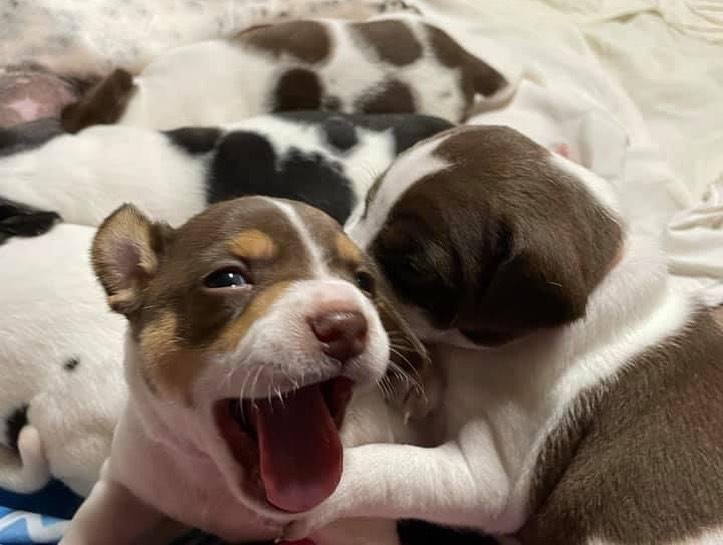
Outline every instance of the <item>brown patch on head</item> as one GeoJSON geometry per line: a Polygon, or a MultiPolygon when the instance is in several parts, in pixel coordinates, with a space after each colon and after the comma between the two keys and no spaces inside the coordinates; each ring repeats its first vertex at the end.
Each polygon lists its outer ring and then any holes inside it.
{"type": "Polygon", "coordinates": [[[330,54],[332,45],[330,36],[324,24],[316,21],[298,20],[271,25],[261,25],[244,30],[236,36],[235,40],[242,44],[267,52],[277,57],[286,54],[300,61],[312,64],[324,61],[330,54]]]}
{"type": "Polygon", "coordinates": [[[359,247],[346,236],[343,232],[338,232],[336,239],[336,248],[339,255],[343,260],[351,264],[356,264],[361,265],[364,261],[365,257],[359,247]]]}
{"type": "Polygon", "coordinates": [[[287,71],[278,79],[274,93],[274,102],[272,108],[273,111],[284,111],[304,109],[313,110],[321,109],[323,88],[318,76],[312,71],[300,68],[295,68],[287,71]]]}
{"type": "Polygon", "coordinates": [[[410,88],[406,85],[398,80],[392,79],[384,82],[379,86],[368,89],[357,99],[354,110],[363,113],[412,113],[416,112],[416,106],[414,96],[410,88]]]}
{"type": "Polygon", "coordinates": [[[552,543],[559,545],[579,545],[594,537],[606,542],[626,544],[654,544],[686,541],[709,529],[723,526],[723,450],[720,436],[723,419],[723,336],[706,311],[700,311],[684,331],[635,357],[614,379],[582,393],[570,409],[567,416],[548,437],[538,458],[529,507],[531,514],[519,535],[523,544],[552,543]]]}
{"type": "Polygon", "coordinates": [[[139,348],[143,375],[154,392],[169,397],[179,396],[183,399],[185,404],[189,406],[193,405],[192,385],[195,378],[204,369],[204,360],[191,350],[182,346],[177,336],[178,324],[178,318],[169,310],[163,310],[159,316],[145,326],[139,335],[139,348]]]}
{"type": "Polygon", "coordinates": [[[412,31],[407,24],[398,20],[379,20],[359,23],[350,25],[351,32],[359,37],[363,44],[371,48],[380,60],[398,66],[404,66],[419,60],[422,56],[422,47],[412,31]]]}
{"type": "Polygon", "coordinates": [[[61,113],[61,124],[64,130],[70,133],[75,133],[89,126],[101,124],[113,124],[122,116],[134,89],[133,76],[124,69],[116,69],[108,76],[96,84],[78,101],[65,107],[61,113]]]}
{"type": "Polygon", "coordinates": [[[229,245],[229,249],[237,256],[243,259],[254,260],[268,260],[274,257],[277,251],[276,245],[273,239],[268,235],[257,229],[249,229],[242,232],[232,239],[229,245]]]}
{"type": "Polygon", "coordinates": [[[460,69],[463,77],[463,89],[469,106],[471,104],[475,93],[479,93],[485,96],[489,96],[497,92],[509,83],[500,73],[483,61],[465,50],[450,36],[440,29],[431,25],[425,25],[433,52],[441,64],[454,69],[460,69]]]}
{"type": "Polygon", "coordinates": [[[441,329],[457,328],[471,340],[485,346],[503,343],[539,328],[556,327],[584,316],[589,296],[608,271],[620,247],[623,232],[617,222],[580,181],[552,166],[547,151],[516,131],[504,127],[480,126],[453,129],[442,135],[434,154],[450,165],[418,181],[405,192],[389,213],[386,224],[372,246],[372,251],[400,296],[425,311],[432,324],[441,329]]]}

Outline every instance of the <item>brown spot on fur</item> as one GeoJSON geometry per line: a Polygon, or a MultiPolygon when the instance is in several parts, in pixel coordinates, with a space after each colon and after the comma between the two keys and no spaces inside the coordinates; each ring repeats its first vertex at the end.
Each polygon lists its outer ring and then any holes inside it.
{"type": "Polygon", "coordinates": [[[108,76],[96,84],[78,101],[65,107],[61,113],[61,124],[64,130],[70,133],[75,133],[89,126],[100,124],[113,124],[122,116],[134,89],[133,76],[124,69],[116,69],[108,76]]]}
{"type": "Polygon", "coordinates": [[[276,57],[286,54],[291,56],[300,61],[308,63],[318,63],[326,59],[331,51],[331,39],[325,26],[321,23],[314,21],[299,20],[270,25],[261,25],[241,32],[235,38],[238,42],[270,53],[276,57]]]}
{"type": "Polygon", "coordinates": [[[483,61],[465,50],[451,37],[447,33],[436,27],[429,25],[425,25],[430,39],[431,46],[440,63],[450,68],[459,68],[463,75],[463,87],[467,100],[471,103],[473,95],[477,93],[487,96],[494,94],[507,84],[506,80],[500,73],[483,61]]]}
{"type": "Polygon", "coordinates": [[[337,251],[342,259],[350,265],[360,265],[364,260],[364,256],[358,246],[347,237],[344,233],[341,232],[337,234],[336,241],[336,245],[337,251]]]}
{"type": "Polygon", "coordinates": [[[376,89],[368,89],[360,98],[355,106],[355,110],[364,113],[384,113],[388,112],[403,113],[414,113],[416,109],[414,97],[409,87],[403,83],[397,80],[389,80],[376,89]]]}
{"type": "Polygon", "coordinates": [[[144,327],[140,334],[139,345],[143,368],[143,372],[149,383],[158,388],[164,394],[170,396],[181,396],[185,403],[189,406],[193,404],[192,390],[193,381],[203,368],[203,361],[197,353],[182,346],[177,336],[178,324],[178,318],[171,312],[167,310],[160,313],[159,317],[144,327]]]}
{"type": "Polygon", "coordinates": [[[234,351],[249,329],[255,322],[266,314],[271,306],[279,299],[290,286],[290,282],[286,281],[281,281],[267,288],[255,296],[241,315],[236,320],[229,324],[219,336],[218,340],[214,344],[213,349],[217,351],[230,352],[234,351]]]}
{"type": "Polygon", "coordinates": [[[267,260],[273,258],[277,251],[276,245],[270,236],[257,229],[250,229],[242,232],[233,239],[229,244],[229,250],[242,259],[255,260],[267,260]]]}
{"type": "Polygon", "coordinates": [[[286,71],[279,79],[274,94],[274,98],[273,111],[284,111],[304,109],[314,110],[320,109],[322,100],[323,89],[318,77],[315,73],[309,70],[298,68],[286,71]]]}
{"type": "Polygon", "coordinates": [[[412,63],[421,58],[422,54],[422,47],[412,31],[404,22],[396,20],[378,20],[349,25],[351,30],[360,37],[364,44],[371,48],[381,61],[398,66],[404,66],[412,63]]]}
{"type": "Polygon", "coordinates": [[[712,312],[713,317],[719,327],[723,328],[723,307],[716,307],[712,312]]]}
{"type": "Polygon", "coordinates": [[[538,459],[530,507],[532,515],[520,533],[523,544],[552,543],[563,545],[578,545],[593,537],[623,544],[646,544],[671,543],[693,537],[705,530],[723,525],[723,452],[720,436],[723,419],[723,333],[716,327],[707,310],[700,310],[683,332],[638,356],[611,381],[581,394],[564,421],[549,437],[538,459]]]}

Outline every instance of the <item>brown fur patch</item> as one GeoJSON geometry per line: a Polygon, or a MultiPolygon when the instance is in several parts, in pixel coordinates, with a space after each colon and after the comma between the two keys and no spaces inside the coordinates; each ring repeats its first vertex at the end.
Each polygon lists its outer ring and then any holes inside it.
{"type": "Polygon", "coordinates": [[[170,396],[181,396],[187,405],[193,405],[192,390],[193,381],[203,368],[202,361],[195,352],[182,346],[177,336],[178,326],[178,318],[171,312],[167,310],[160,313],[159,317],[144,327],[140,334],[139,344],[144,374],[150,383],[163,394],[170,396]]]}
{"type": "Polygon", "coordinates": [[[344,233],[341,232],[337,234],[336,241],[336,248],[339,255],[346,263],[353,265],[360,265],[364,260],[364,255],[357,245],[348,238],[344,233]]]}
{"type": "Polygon", "coordinates": [[[250,229],[242,232],[234,238],[229,244],[229,250],[242,259],[257,260],[267,260],[273,258],[277,251],[276,245],[270,236],[257,229],[250,229]]]}
{"type": "Polygon", "coordinates": [[[380,88],[367,90],[357,102],[354,109],[364,113],[382,113],[386,112],[405,113],[415,113],[416,107],[414,96],[410,88],[403,83],[397,80],[387,80],[380,88]]]}
{"type": "Polygon", "coordinates": [[[441,329],[455,327],[473,342],[488,346],[502,344],[541,328],[558,327],[584,316],[589,296],[608,271],[620,247],[623,232],[613,216],[594,199],[581,182],[549,164],[549,152],[513,129],[495,126],[458,127],[441,134],[433,154],[443,159],[449,166],[414,183],[394,205],[371,249],[399,296],[424,311],[434,327],[441,329]]]}
{"type": "Polygon", "coordinates": [[[506,85],[507,81],[500,73],[483,61],[465,50],[450,35],[438,28],[430,25],[426,25],[432,48],[440,63],[450,68],[460,68],[463,75],[463,88],[470,103],[475,92],[487,96],[492,95],[506,85]]]}
{"type": "Polygon", "coordinates": [[[633,360],[614,380],[582,393],[565,420],[549,437],[538,459],[530,507],[532,515],[520,533],[523,544],[554,543],[558,545],[579,545],[594,537],[622,544],[649,545],[674,542],[695,536],[704,530],[723,526],[723,449],[720,436],[723,419],[723,333],[716,327],[707,310],[701,310],[684,331],[660,345],[652,347],[633,360]]]}
{"type": "Polygon", "coordinates": [[[331,52],[331,39],[325,25],[315,21],[298,20],[270,25],[262,25],[240,32],[235,39],[240,43],[268,52],[277,57],[286,54],[291,56],[300,61],[313,64],[325,60],[331,52]]]}
{"type": "Polygon", "coordinates": [[[122,69],[116,69],[108,76],[96,84],[78,101],[65,107],[61,113],[61,124],[64,130],[70,133],[75,133],[89,126],[100,124],[113,124],[121,117],[125,110],[134,88],[133,78],[130,73],[122,69]]]}
{"type": "Polygon", "coordinates": [[[290,282],[286,281],[282,281],[270,286],[255,296],[241,315],[226,327],[212,347],[214,351],[233,352],[246,334],[251,326],[259,319],[265,315],[269,309],[284,293],[290,287],[290,282]]]}
{"type": "Polygon", "coordinates": [[[274,98],[273,111],[284,111],[304,109],[315,110],[321,108],[323,90],[322,85],[317,75],[313,72],[309,70],[298,68],[286,71],[279,79],[274,94],[274,98]]]}
{"type": "Polygon", "coordinates": [[[361,38],[362,42],[373,50],[380,60],[398,66],[403,66],[413,63],[422,57],[422,47],[412,31],[404,22],[395,20],[380,20],[378,21],[371,21],[350,25],[351,30],[361,38]]]}

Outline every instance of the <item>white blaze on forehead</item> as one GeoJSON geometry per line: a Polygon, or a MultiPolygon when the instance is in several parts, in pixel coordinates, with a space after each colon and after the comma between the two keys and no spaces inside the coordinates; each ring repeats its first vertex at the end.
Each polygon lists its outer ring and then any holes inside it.
{"type": "Polygon", "coordinates": [[[283,213],[297,232],[304,247],[308,252],[312,259],[312,265],[315,275],[320,277],[328,275],[328,271],[325,265],[325,259],[323,251],[314,240],[304,221],[290,204],[278,201],[271,198],[261,197],[276,207],[283,213]]]}
{"type": "Polygon", "coordinates": [[[383,177],[373,198],[369,203],[364,217],[358,216],[355,222],[348,222],[347,232],[352,240],[356,242],[362,249],[367,249],[384,225],[391,210],[405,192],[417,182],[427,176],[441,171],[451,166],[450,162],[435,154],[436,149],[444,139],[436,137],[418,144],[400,156],[391,166],[383,177]]]}

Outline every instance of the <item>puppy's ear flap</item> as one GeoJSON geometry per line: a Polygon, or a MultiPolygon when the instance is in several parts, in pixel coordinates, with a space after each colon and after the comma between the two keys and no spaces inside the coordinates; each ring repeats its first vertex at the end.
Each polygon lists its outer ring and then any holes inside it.
{"type": "Polygon", "coordinates": [[[154,223],[132,205],[126,203],[110,215],[100,226],[95,236],[91,250],[92,263],[95,273],[108,296],[108,303],[111,309],[121,314],[128,315],[138,309],[141,303],[141,292],[149,280],[156,274],[163,251],[172,234],[172,228],[164,223],[154,223]]]}
{"type": "Polygon", "coordinates": [[[489,339],[472,339],[484,344],[495,344],[506,341],[536,329],[561,326],[584,316],[589,295],[599,278],[589,279],[589,268],[594,265],[585,261],[587,256],[582,256],[575,245],[573,234],[541,229],[533,233],[511,235],[511,231],[503,229],[499,242],[504,249],[499,256],[499,264],[488,280],[480,301],[475,306],[484,313],[485,321],[481,335],[488,335],[489,339]]]}
{"type": "Polygon", "coordinates": [[[20,203],[6,199],[0,198],[0,244],[13,236],[28,237],[38,236],[47,232],[57,223],[62,219],[56,212],[42,210],[20,203]]]}
{"type": "Polygon", "coordinates": [[[92,87],[76,102],[65,107],[61,113],[61,124],[63,129],[70,133],[75,133],[89,126],[100,124],[113,124],[123,115],[127,104],[135,88],[132,75],[128,71],[118,68],[101,80],[92,87]]]}

